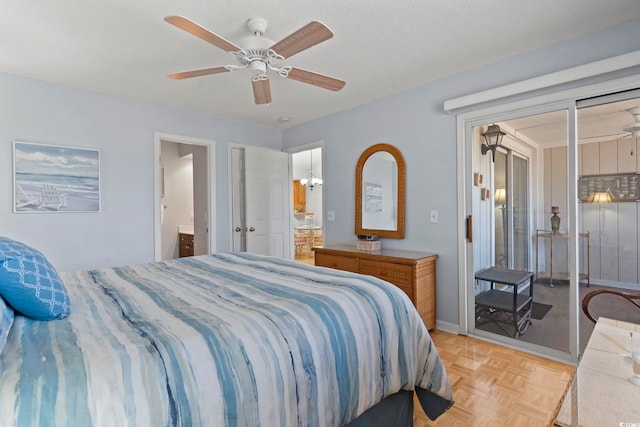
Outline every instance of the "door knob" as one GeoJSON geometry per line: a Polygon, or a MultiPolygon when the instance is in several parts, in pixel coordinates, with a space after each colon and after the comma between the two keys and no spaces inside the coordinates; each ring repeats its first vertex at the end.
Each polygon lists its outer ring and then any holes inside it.
{"type": "Polygon", "coordinates": [[[250,232],[254,232],[255,230],[255,228],[254,227],[250,227],[249,230],[250,232]]]}
{"type": "Polygon", "coordinates": [[[241,230],[241,228],[239,227],[235,227],[234,231],[236,232],[240,232],[241,230]]]}

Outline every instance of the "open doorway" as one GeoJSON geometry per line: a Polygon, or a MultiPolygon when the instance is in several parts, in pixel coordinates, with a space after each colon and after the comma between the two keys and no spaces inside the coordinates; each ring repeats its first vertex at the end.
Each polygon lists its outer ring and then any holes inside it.
{"type": "Polygon", "coordinates": [[[322,146],[308,146],[299,151],[291,154],[291,160],[292,164],[293,212],[294,260],[314,265],[314,247],[322,247],[324,242],[323,223],[323,191],[322,146]]]}
{"type": "Polygon", "coordinates": [[[213,163],[213,141],[209,141],[172,135],[156,134],[155,147],[156,151],[155,184],[155,261],[167,260],[182,257],[207,254],[215,251],[211,230],[215,230],[211,205],[214,195],[210,167],[213,163]]]}
{"type": "MultiPolygon", "coordinates": [[[[575,107],[575,143],[570,142],[572,106],[531,114],[505,113],[504,119],[472,126],[474,185],[471,189],[474,225],[473,238],[473,281],[468,288],[473,298],[468,314],[473,320],[472,333],[557,357],[584,350],[594,326],[577,307],[588,291],[619,287],[628,292],[640,290],[640,272],[638,268],[640,233],[638,202],[640,198],[638,149],[640,135],[630,132],[640,100],[632,91],[600,98],[577,101],[575,107]],[[532,274],[532,279],[515,284],[504,278],[493,283],[483,279],[483,270],[494,267],[532,274]],[[493,125],[503,133],[503,143],[492,151],[481,147],[490,144],[485,136],[493,125]]],[[[597,315],[638,322],[638,317],[628,318],[619,305],[602,298],[597,315]]]]}

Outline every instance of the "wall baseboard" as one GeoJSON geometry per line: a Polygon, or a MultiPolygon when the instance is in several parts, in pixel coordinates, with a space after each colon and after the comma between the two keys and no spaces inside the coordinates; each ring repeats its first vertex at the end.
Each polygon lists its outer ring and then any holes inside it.
{"type": "Polygon", "coordinates": [[[436,320],[436,329],[445,332],[457,335],[460,334],[458,324],[443,321],[439,320],[436,320]]]}
{"type": "MultiPolygon", "coordinates": [[[[594,278],[590,278],[590,285],[604,286],[608,287],[625,289],[629,290],[640,291],[640,284],[636,283],[623,282],[617,281],[613,281],[594,278]]],[[[581,283],[584,284],[584,282],[581,283]]]]}

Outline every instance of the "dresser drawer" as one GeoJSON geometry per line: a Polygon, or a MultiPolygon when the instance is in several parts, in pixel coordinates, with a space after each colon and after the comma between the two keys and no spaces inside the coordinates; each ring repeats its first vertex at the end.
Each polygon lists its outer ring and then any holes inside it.
{"type": "Polygon", "coordinates": [[[315,253],[315,265],[318,266],[327,267],[347,271],[354,272],[358,272],[358,259],[356,258],[341,256],[331,255],[320,253],[315,253]]]}
{"type": "Polygon", "coordinates": [[[193,245],[194,240],[194,236],[189,234],[179,233],[179,240],[181,244],[186,244],[193,245]]]}
{"type": "Polygon", "coordinates": [[[361,274],[371,275],[387,281],[402,287],[406,287],[411,288],[412,280],[412,268],[411,266],[385,262],[361,260],[359,270],[361,274]]]}
{"type": "Polygon", "coordinates": [[[435,288],[436,270],[435,262],[438,256],[434,254],[395,250],[382,250],[377,253],[373,253],[357,250],[355,245],[326,245],[320,248],[315,248],[315,265],[354,272],[379,278],[396,286],[406,293],[416,308],[428,329],[433,329],[436,325],[436,307],[435,288]]]}

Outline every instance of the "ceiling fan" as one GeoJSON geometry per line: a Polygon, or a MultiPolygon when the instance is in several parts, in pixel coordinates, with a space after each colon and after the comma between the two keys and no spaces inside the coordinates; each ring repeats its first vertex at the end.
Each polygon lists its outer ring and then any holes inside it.
{"type": "Polygon", "coordinates": [[[623,130],[631,134],[631,136],[640,137],[640,107],[635,107],[628,110],[628,112],[632,114],[636,119],[635,123],[630,124],[626,126],[623,130]]]}
{"type": "Polygon", "coordinates": [[[263,18],[257,17],[251,18],[246,22],[252,34],[239,42],[240,47],[228,41],[187,18],[180,16],[170,16],[165,18],[167,22],[223,50],[235,55],[238,64],[173,73],[167,76],[173,79],[181,79],[233,71],[248,68],[255,72],[251,80],[255,104],[269,104],[272,100],[269,79],[267,75],[267,69],[274,71],[280,76],[334,91],[338,91],[344,87],[345,82],[332,77],[286,65],[281,65],[282,61],[298,53],[333,37],[332,31],[320,22],[313,21],[276,43],[263,36],[269,23],[263,18]]]}

